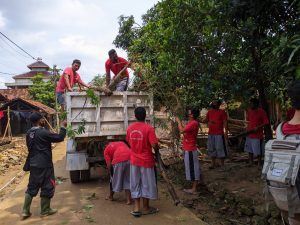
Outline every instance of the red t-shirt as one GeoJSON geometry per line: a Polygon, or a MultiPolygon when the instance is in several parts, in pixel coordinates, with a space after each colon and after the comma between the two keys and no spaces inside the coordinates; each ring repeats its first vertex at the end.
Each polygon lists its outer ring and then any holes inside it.
{"type": "MultiPolygon", "coordinates": [[[[71,88],[73,87],[75,83],[82,83],[82,81],[79,74],[76,71],[74,74],[74,70],[73,72],[72,67],[67,67],[63,72],[63,74],[67,74],[69,77],[70,86],[71,88]]],[[[64,92],[67,87],[64,77],[64,75],[62,75],[59,80],[56,88],[56,92],[64,92]]]]}
{"type": "Polygon", "coordinates": [[[210,109],[207,114],[206,117],[206,118],[208,122],[209,131],[208,134],[211,135],[224,135],[224,121],[228,121],[227,120],[228,117],[225,111],[220,109],[210,109]]]}
{"type": "Polygon", "coordinates": [[[107,164],[111,162],[112,165],[122,162],[130,160],[130,150],[128,146],[123,142],[121,141],[117,141],[119,142],[112,142],[107,145],[104,151],[104,157],[107,164]]]}
{"type": "Polygon", "coordinates": [[[141,167],[150,168],[154,167],[155,163],[154,158],[152,151],[152,145],[158,143],[154,128],[151,125],[144,122],[135,122],[128,127],[127,132],[126,138],[128,143],[129,143],[131,150],[131,154],[130,163],[133,165],[139,166],[141,167]]]}
{"type": "Polygon", "coordinates": [[[294,116],[295,112],[295,109],[294,108],[290,108],[286,113],[286,121],[290,121],[294,116]]]}
{"type": "MultiPolygon", "coordinates": [[[[248,125],[247,130],[250,130],[262,125],[270,123],[269,122],[266,112],[263,109],[259,108],[257,109],[249,109],[247,113],[247,115],[248,125]]],[[[248,134],[249,139],[250,138],[257,139],[263,139],[263,128],[260,128],[255,132],[248,134]]]]}
{"type": "Polygon", "coordinates": [[[284,123],[282,127],[282,131],[284,135],[293,134],[300,134],[300,124],[294,125],[290,124],[286,122],[287,123],[284,123]]]}
{"type": "Polygon", "coordinates": [[[197,149],[197,137],[199,126],[199,124],[197,120],[192,120],[188,122],[184,128],[183,139],[183,150],[188,151],[192,151],[197,149]]]}
{"type": "MultiPolygon", "coordinates": [[[[105,64],[106,74],[108,74],[110,70],[114,73],[114,77],[113,78],[128,64],[128,61],[126,59],[119,57],[118,58],[118,62],[116,63],[111,63],[113,62],[109,59],[107,60],[105,64]]],[[[129,77],[129,74],[127,68],[125,71],[125,76],[128,77],[129,77]]]]}

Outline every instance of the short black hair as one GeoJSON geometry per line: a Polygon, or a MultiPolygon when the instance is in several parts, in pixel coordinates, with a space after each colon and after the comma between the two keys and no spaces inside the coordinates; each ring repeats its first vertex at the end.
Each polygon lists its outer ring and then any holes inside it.
{"type": "Polygon", "coordinates": [[[144,107],[136,107],[134,111],[136,119],[139,121],[145,121],[146,115],[146,111],[144,107]]]}
{"type": "Polygon", "coordinates": [[[292,105],[292,107],[296,109],[296,110],[300,110],[300,80],[297,80],[293,82],[288,86],[288,96],[290,97],[292,105]]]}
{"type": "Polygon", "coordinates": [[[116,53],[116,50],[115,49],[111,49],[110,51],[109,49],[108,55],[110,56],[116,53]]]}
{"type": "Polygon", "coordinates": [[[256,107],[260,106],[259,105],[259,99],[255,98],[251,98],[249,101],[256,107]]]}
{"type": "Polygon", "coordinates": [[[191,114],[192,114],[194,119],[197,119],[199,117],[200,113],[199,109],[193,109],[195,108],[191,109],[191,114]]]}
{"type": "Polygon", "coordinates": [[[81,65],[81,61],[78,59],[74,59],[72,63],[72,65],[76,63],[77,64],[81,65]]]}
{"type": "Polygon", "coordinates": [[[30,118],[29,118],[31,122],[35,124],[36,123],[41,119],[43,118],[43,115],[41,113],[37,112],[33,112],[30,116],[30,118]]]}

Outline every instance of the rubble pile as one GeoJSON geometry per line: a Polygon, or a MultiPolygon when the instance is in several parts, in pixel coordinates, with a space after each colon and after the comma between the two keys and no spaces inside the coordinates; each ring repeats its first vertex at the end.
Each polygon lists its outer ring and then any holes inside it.
{"type": "Polygon", "coordinates": [[[15,166],[22,165],[24,164],[27,154],[27,149],[25,145],[25,138],[21,137],[14,137],[11,143],[3,146],[1,146],[0,153],[0,175],[2,175],[6,173],[9,169],[15,168],[15,166]]]}

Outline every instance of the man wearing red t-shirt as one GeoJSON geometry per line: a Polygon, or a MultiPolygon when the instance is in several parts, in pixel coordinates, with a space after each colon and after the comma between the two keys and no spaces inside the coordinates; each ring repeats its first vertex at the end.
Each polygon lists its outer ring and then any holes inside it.
{"type": "Polygon", "coordinates": [[[65,91],[72,91],[73,86],[77,83],[78,84],[80,89],[83,88],[80,86],[83,86],[89,88],[90,86],[86,84],[81,80],[80,76],[77,72],[79,69],[81,65],[81,61],[77,59],[74,59],[71,67],[67,67],[63,72],[63,74],[60,78],[57,84],[56,91],[57,102],[61,105],[61,110],[64,111],[65,107],[65,91]]]}
{"type": "Polygon", "coordinates": [[[110,184],[110,195],[105,198],[112,201],[113,201],[114,192],[122,192],[124,189],[125,191],[127,201],[126,204],[131,204],[130,185],[130,149],[125,143],[121,141],[113,142],[108,144],[105,148],[104,152],[104,156],[111,179],[110,184]]]}
{"type": "MultiPolygon", "coordinates": [[[[292,83],[288,88],[288,94],[291,100],[293,109],[294,109],[293,117],[282,125],[282,131],[283,135],[288,135],[286,139],[295,139],[300,138],[300,80],[297,80],[292,83]]],[[[295,214],[293,218],[288,216],[288,212],[282,211],[282,213],[284,217],[288,217],[288,219],[290,225],[300,225],[300,214],[295,214]]],[[[298,170],[298,173],[297,178],[295,184],[298,192],[298,196],[300,199],[300,173],[298,170]]]]}
{"type": "Polygon", "coordinates": [[[152,147],[158,155],[159,150],[158,143],[154,128],[149,124],[145,122],[146,114],[145,108],[141,107],[137,107],[134,112],[137,122],[133,123],[128,127],[127,132],[126,139],[131,149],[130,168],[130,186],[131,196],[134,200],[134,210],[130,213],[134,216],[138,217],[142,215],[155,213],[158,212],[158,209],[149,206],[149,199],[157,199],[156,171],[155,166],[155,159],[152,151],[152,147]],[[143,202],[143,207],[141,210],[140,202],[141,198],[143,202]]]}
{"type": "MultiPolygon", "coordinates": [[[[108,52],[109,58],[105,63],[106,75],[106,83],[107,87],[110,83],[111,79],[111,74],[110,72],[112,71],[114,75],[113,79],[115,79],[115,78],[122,69],[127,66],[128,68],[130,65],[130,63],[125,59],[121,57],[119,57],[114,49],[112,49],[108,52]]],[[[127,69],[125,69],[123,73],[123,77],[120,82],[116,85],[116,91],[126,91],[127,89],[129,78],[129,73],[127,69]]]]}
{"type": "Polygon", "coordinates": [[[183,141],[184,159],[186,179],[190,181],[192,181],[192,188],[190,189],[184,189],[184,192],[190,194],[196,194],[197,192],[197,185],[200,179],[200,168],[198,156],[197,145],[197,136],[199,128],[199,121],[198,123],[197,119],[199,116],[199,110],[197,109],[193,109],[188,111],[188,118],[189,120],[187,124],[183,127],[182,123],[178,117],[176,117],[176,120],[178,124],[178,128],[181,133],[183,133],[183,141]]]}
{"type": "Polygon", "coordinates": [[[264,138],[263,133],[263,127],[269,123],[269,121],[266,113],[263,109],[259,108],[259,100],[255,98],[251,98],[250,101],[250,108],[247,113],[247,118],[248,124],[247,131],[251,131],[246,138],[246,141],[244,151],[249,153],[249,163],[253,165],[253,160],[254,156],[257,156],[258,160],[258,166],[261,166],[261,157],[263,153],[263,145],[264,147],[263,138],[264,138]]]}
{"type": "Polygon", "coordinates": [[[209,110],[206,116],[206,121],[208,124],[209,131],[208,132],[208,154],[212,159],[212,164],[209,169],[213,169],[217,166],[216,159],[218,159],[220,163],[219,167],[220,166],[224,167],[224,160],[227,155],[226,142],[225,138],[227,139],[228,135],[227,125],[227,121],[228,117],[225,111],[220,109],[221,101],[219,100],[214,100],[211,105],[212,109],[209,110]],[[225,130],[225,137],[224,135],[224,128],[225,130]]]}

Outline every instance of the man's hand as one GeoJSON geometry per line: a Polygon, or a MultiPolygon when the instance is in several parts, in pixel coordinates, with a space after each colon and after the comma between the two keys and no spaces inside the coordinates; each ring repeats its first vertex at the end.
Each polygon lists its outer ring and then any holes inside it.
{"type": "Polygon", "coordinates": [[[177,117],[175,117],[175,121],[178,123],[180,123],[181,122],[179,118],[177,117]]]}
{"type": "Polygon", "coordinates": [[[64,120],[61,122],[61,126],[66,128],[67,126],[67,122],[68,121],[64,120]]]}
{"type": "Polygon", "coordinates": [[[72,92],[72,88],[68,88],[68,91],[72,92]]]}

